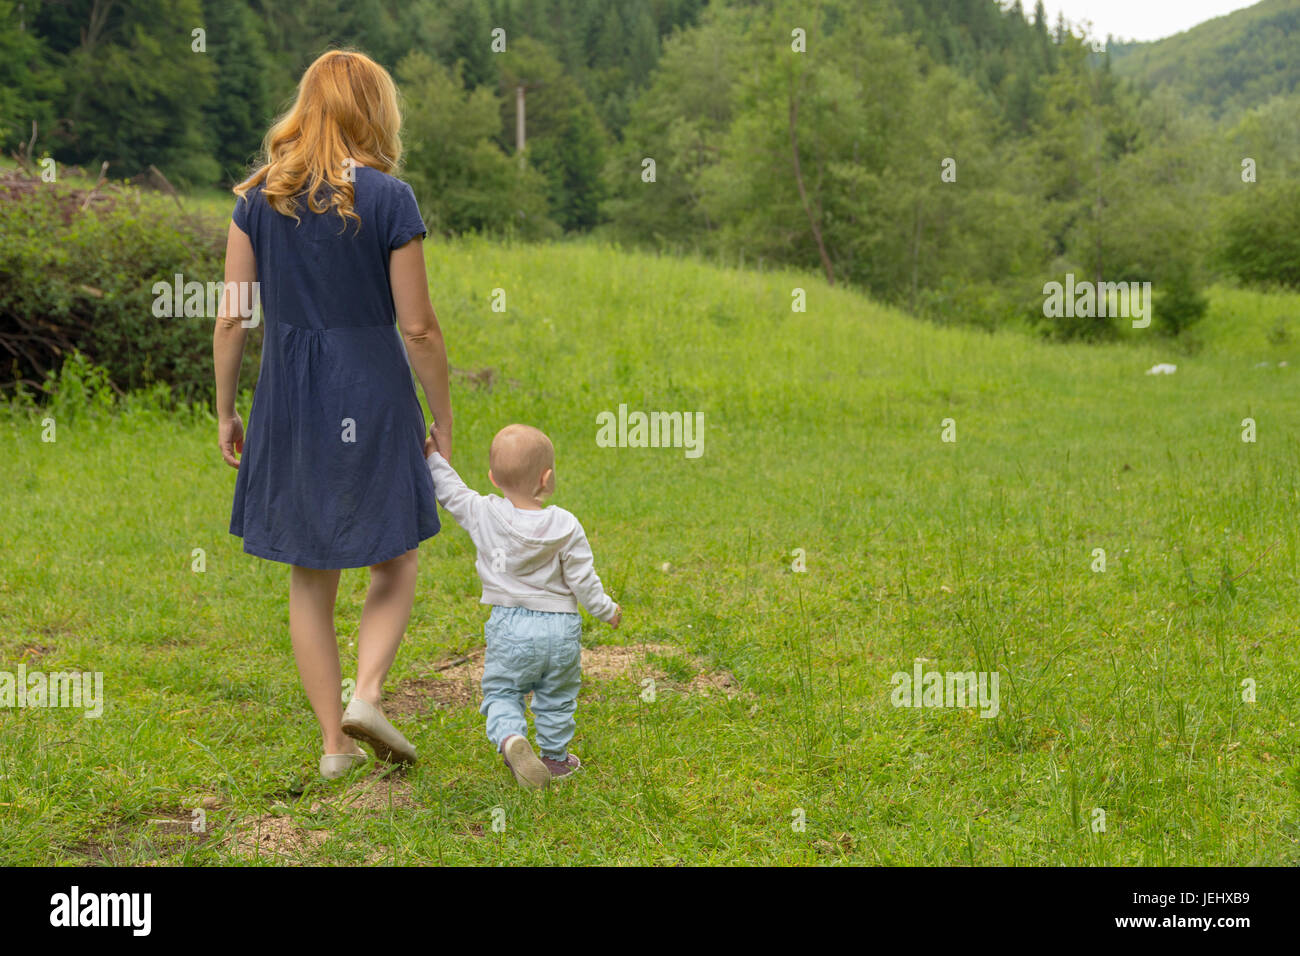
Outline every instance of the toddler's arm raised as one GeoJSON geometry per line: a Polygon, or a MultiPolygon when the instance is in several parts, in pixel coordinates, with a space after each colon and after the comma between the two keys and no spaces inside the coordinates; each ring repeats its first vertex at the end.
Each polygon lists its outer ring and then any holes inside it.
{"type": "MultiPolygon", "coordinates": [[[[434,483],[437,500],[473,539],[477,533],[484,497],[468,487],[455,470],[435,449],[426,458],[434,483]]],[[[430,445],[426,444],[426,453],[430,445]]]]}

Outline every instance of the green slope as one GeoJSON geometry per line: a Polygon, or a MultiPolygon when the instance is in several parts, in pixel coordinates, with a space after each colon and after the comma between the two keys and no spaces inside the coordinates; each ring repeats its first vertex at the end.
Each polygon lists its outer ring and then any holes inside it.
{"type": "MultiPolygon", "coordinates": [[[[428,694],[436,661],[481,647],[483,617],[468,537],[455,526],[423,545],[415,614],[388,688],[422,761],[406,773],[323,786],[313,782],[319,736],[299,685],[286,632],[286,569],[247,557],[226,533],[234,474],[216,456],[214,423],[137,411],[100,419],[57,406],[58,442],[40,441],[42,413],[0,419],[0,657],[35,668],[104,670],[107,704],[99,721],[70,712],[0,710],[2,862],[239,862],[250,854],[230,838],[232,822],[261,826],[263,859],[314,863],[419,862],[1134,864],[1298,863],[1295,696],[1300,448],[1300,348],[1270,329],[1299,313],[1295,296],[1266,312],[1249,295],[1226,299],[1236,333],[1192,358],[1170,355],[1162,342],[1052,347],[1025,336],[930,327],[809,275],[741,272],[587,245],[509,247],[471,241],[428,246],[431,286],[455,366],[478,374],[455,379],[456,461],[470,485],[487,490],[486,451],[494,431],[512,420],[543,426],[557,446],[558,503],[585,521],[605,584],[626,608],[621,631],[588,621],[585,641],[673,644],[736,676],[741,696],[691,691],[692,665],[663,665],[656,698],[642,697],[645,670],[588,675],[576,719],[583,777],[538,799],[515,788],[485,740],[473,701],[439,702],[428,694]],[[891,678],[920,659],[927,670],[999,672],[1000,713],[893,707],[891,678]],[[626,403],[633,410],[703,412],[705,450],[598,447],[596,416],[626,403]],[[152,820],[188,820],[207,797],[209,834],[164,834],[152,820]],[[1143,375],[1156,360],[1178,362],[1175,376],[1143,375]],[[1240,440],[1245,417],[1257,420],[1258,441],[1240,440]],[[791,312],[794,288],[807,291],[807,312],[791,312]],[[206,549],[206,571],[193,573],[192,549],[206,549]],[[943,420],[954,420],[956,442],[941,441],[943,420]],[[492,311],[494,289],[505,290],[506,312],[492,311]]],[[[365,575],[344,572],[337,628],[348,668],[365,575]]]]}
{"type": "Polygon", "coordinates": [[[1205,22],[1185,32],[1151,43],[1111,44],[1110,51],[1115,72],[1154,86],[1168,85],[1193,103],[1204,105],[1216,116],[1241,112],[1260,105],[1273,96],[1293,94],[1300,80],[1300,0],[1265,0],[1252,6],[1205,22]]]}

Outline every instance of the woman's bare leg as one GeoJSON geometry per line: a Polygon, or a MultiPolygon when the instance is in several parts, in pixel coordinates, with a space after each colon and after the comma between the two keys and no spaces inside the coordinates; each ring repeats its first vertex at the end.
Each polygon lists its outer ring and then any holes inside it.
{"type": "Polygon", "coordinates": [[[358,628],[358,671],[356,696],[378,707],[383,686],[405,632],[413,605],[418,569],[418,550],[412,549],[401,556],[371,567],[370,583],[358,628]]]}
{"type": "Polygon", "coordinates": [[[290,587],[290,629],[292,646],[303,686],[320,725],[325,754],[358,753],[356,743],[342,732],[341,675],[337,640],[334,628],[334,608],[340,574],[339,570],[321,570],[293,566],[290,587]]]}

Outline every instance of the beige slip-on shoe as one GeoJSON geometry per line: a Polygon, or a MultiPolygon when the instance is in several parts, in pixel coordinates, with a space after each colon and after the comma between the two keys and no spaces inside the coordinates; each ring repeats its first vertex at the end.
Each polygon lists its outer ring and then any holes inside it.
{"type": "Polygon", "coordinates": [[[321,776],[326,779],[336,779],[365,763],[369,757],[364,753],[356,753],[354,754],[325,754],[320,758],[319,767],[321,776]]]}
{"type": "Polygon", "coordinates": [[[377,758],[385,761],[401,763],[415,762],[416,750],[402,733],[393,726],[379,709],[359,698],[353,698],[346,708],[342,720],[342,730],[350,737],[369,744],[373,749],[377,758]]]}

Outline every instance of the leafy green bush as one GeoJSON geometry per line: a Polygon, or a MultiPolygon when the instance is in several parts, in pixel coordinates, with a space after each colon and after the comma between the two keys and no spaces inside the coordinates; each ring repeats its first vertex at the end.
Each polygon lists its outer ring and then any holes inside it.
{"type": "Polygon", "coordinates": [[[1290,182],[1272,186],[1251,185],[1247,194],[1239,198],[1229,213],[1224,231],[1222,257],[1227,268],[1244,282],[1300,289],[1300,183],[1290,182]]]}
{"type": "Polygon", "coordinates": [[[1208,309],[1208,300],[1198,289],[1189,271],[1181,269],[1175,271],[1154,289],[1153,317],[1156,326],[1162,333],[1178,336],[1204,317],[1208,309]]]}
{"type": "MultiPolygon", "coordinates": [[[[178,273],[184,282],[220,282],[223,268],[223,234],[211,224],[185,215],[166,199],[118,185],[89,190],[28,179],[16,173],[0,178],[0,359],[8,365],[0,379],[10,389],[18,383],[45,389],[47,380],[73,352],[82,352],[93,365],[105,367],[113,387],[122,392],[165,383],[178,401],[208,400],[212,393],[211,336],[215,316],[164,318],[154,316],[155,282],[172,283],[178,273]]],[[[246,350],[240,383],[251,386],[256,376],[256,341],[246,350]]]]}
{"type": "MultiPolygon", "coordinates": [[[[149,387],[122,394],[112,385],[107,369],[94,365],[81,352],[74,352],[64,360],[57,373],[49,373],[40,393],[34,393],[19,382],[7,395],[7,401],[0,403],[0,420],[19,427],[39,424],[43,430],[47,419],[52,419],[60,430],[67,427],[96,429],[113,420],[130,423],[141,428],[174,427],[195,424],[213,425],[216,421],[209,403],[187,403],[178,401],[167,384],[158,382],[149,387]]],[[[247,407],[251,402],[252,394],[245,389],[239,397],[240,407],[247,407]]]]}
{"type": "Polygon", "coordinates": [[[1100,310],[1094,301],[1091,315],[1078,313],[1079,287],[1092,281],[1081,268],[1073,267],[1053,275],[1035,287],[1040,293],[1034,307],[1033,321],[1043,335],[1050,340],[1065,342],[1070,341],[1099,342],[1114,340],[1118,334],[1114,316],[1097,314],[1100,310]],[[1061,285],[1059,309],[1049,309],[1047,303],[1048,295],[1046,288],[1049,281],[1061,285]],[[1069,280],[1068,275],[1073,275],[1075,280],[1069,280]]]}
{"type": "Polygon", "coordinates": [[[488,88],[466,91],[461,83],[462,68],[460,64],[449,70],[418,51],[401,60],[397,74],[405,100],[403,140],[407,150],[402,176],[412,185],[431,233],[448,234],[476,231],[532,238],[556,237],[560,231],[548,215],[545,176],[505,154],[492,138],[501,126],[499,98],[488,88]]]}
{"type": "Polygon", "coordinates": [[[71,422],[83,417],[97,418],[111,412],[117,403],[107,369],[93,365],[81,352],[73,352],[62,365],[57,376],[51,375],[45,384],[44,390],[48,399],[46,409],[53,417],[62,422],[71,422]]]}

